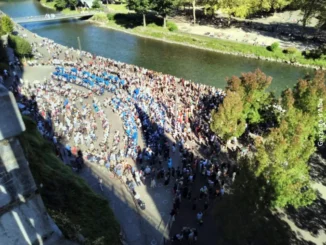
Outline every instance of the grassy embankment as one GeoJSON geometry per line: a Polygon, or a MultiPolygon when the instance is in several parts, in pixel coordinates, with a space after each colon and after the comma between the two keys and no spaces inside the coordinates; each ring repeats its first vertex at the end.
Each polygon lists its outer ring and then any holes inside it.
{"type": "Polygon", "coordinates": [[[265,47],[252,45],[248,44],[208,37],[184,33],[179,31],[170,31],[162,27],[162,19],[152,16],[147,16],[147,22],[148,26],[146,28],[142,27],[142,17],[135,14],[125,14],[127,13],[111,14],[107,15],[103,13],[97,13],[92,19],[107,27],[137,35],[185,45],[200,48],[207,49],[219,52],[232,53],[240,53],[244,55],[251,55],[283,61],[294,62],[306,65],[322,66],[326,68],[326,59],[325,55],[318,59],[307,59],[300,51],[296,51],[290,54],[279,48],[272,52],[265,47]]]}
{"type": "Polygon", "coordinates": [[[39,190],[44,203],[51,216],[67,238],[72,240],[76,239],[76,234],[81,233],[86,239],[88,244],[103,244],[120,244],[119,235],[120,229],[112,211],[109,206],[107,201],[92,191],[83,179],[73,173],[71,169],[65,165],[55,156],[52,145],[41,136],[38,131],[34,122],[29,118],[25,117],[24,120],[26,127],[26,131],[19,137],[29,163],[34,178],[38,187],[42,183],[43,187],[39,190]]]}

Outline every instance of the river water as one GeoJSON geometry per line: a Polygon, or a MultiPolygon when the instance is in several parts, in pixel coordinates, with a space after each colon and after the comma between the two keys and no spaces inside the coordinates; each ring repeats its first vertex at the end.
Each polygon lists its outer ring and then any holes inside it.
{"type": "MultiPolygon", "coordinates": [[[[63,45],[76,48],[78,47],[77,37],[80,37],[82,49],[92,53],[124,62],[133,64],[154,70],[184,78],[194,81],[219,87],[224,88],[226,84],[225,79],[234,75],[239,75],[243,72],[253,71],[259,68],[268,75],[273,76],[273,81],[271,89],[278,93],[286,87],[292,87],[299,77],[303,77],[311,69],[300,68],[282,64],[221,54],[213,52],[176,45],[134,36],[121,32],[105,28],[99,27],[86,21],[59,21],[51,23],[36,23],[24,24],[23,26],[31,31],[36,33],[41,36],[49,38],[63,45]]],[[[41,6],[37,1],[29,0],[16,0],[6,1],[0,0],[0,9],[12,17],[21,17],[28,16],[39,15],[54,12],[41,6]]]]}

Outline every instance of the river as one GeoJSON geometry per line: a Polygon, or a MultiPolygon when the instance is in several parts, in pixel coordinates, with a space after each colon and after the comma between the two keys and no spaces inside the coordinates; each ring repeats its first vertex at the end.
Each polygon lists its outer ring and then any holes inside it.
{"type": "MultiPolygon", "coordinates": [[[[299,77],[303,77],[307,72],[311,72],[311,69],[300,68],[282,64],[221,54],[213,52],[158,41],[134,36],[121,32],[97,26],[86,21],[60,21],[52,23],[36,23],[24,24],[23,26],[31,31],[36,33],[41,36],[49,38],[63,45],[76,48],[78,47],[77,37],[80,37],[82,49],[98,55],[111,58],[120,61],[133,64],[154,70],[184,78],[189,79],[193,81],[216,86],[217,87],[224,88],[226,84],[225,79],[234,75],[239,75],[243,72],[248,72],[259,68],[268,75],[273,76],[272,90],[278,93],[284,88],[293,86],[299,77]]],[[[0,0],[0,9],[12,17],[18,17],[40,15],[53,12],[53,11],[43,7],[37,1],[29,0],[16,0],[6,1],[0,0]]]]}

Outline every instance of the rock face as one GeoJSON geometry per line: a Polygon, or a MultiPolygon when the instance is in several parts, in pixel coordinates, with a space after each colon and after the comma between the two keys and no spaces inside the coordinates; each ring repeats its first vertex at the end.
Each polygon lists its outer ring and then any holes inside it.
{"type": "Polygon", "coordinates": [[[56,244],[62,236],[61,232],[49,216],[39,195],[22,148],[19,141],[16,136],[25,130],[25,126],[20,115],[15,99],[12,94],[1,85],[0,86],[0,174],[0,244],[16,245],[33,244],[56,244]]]}

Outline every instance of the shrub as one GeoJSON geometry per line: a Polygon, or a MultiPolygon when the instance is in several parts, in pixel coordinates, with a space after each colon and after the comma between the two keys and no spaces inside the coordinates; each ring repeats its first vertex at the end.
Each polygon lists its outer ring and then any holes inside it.
{"type": "Polygon", "coordinates": [[[167,21],[167,24],[166,24],[169,31],[173,32],[178,30],[178,29],[177,25],[173,22],[167,21]]]}
{"type": "Polygon", "coordinates": [[[22,38],[17,36],[11,35],[9,35],[8,39],[8,43],[10,46],[10,47],[14,49],[15,54],[19,57],[31,57],[32,55],[32,48],[29,42],[22,38]]]}
{"type": "Polygon", "coordinates": [[[273,52],[275,52],[279,47],[279,43],[277,42],[275,42],[271,44],[267,49],[273,52]]]}
{"type": "Polygon", "coordinates": [[[11,33],[13,30],[14,29],[14,25],[11,19],[7,16],[3,16],[1,19],[1,30],[6,34],[11,33]]]}
{"type": "Polygon", "coordinates": [[[295,54],[297,52],[297,48],[293,47],[289,47],[283,50],[283,52],[287,54],[295,54]]]}
{"type": "Polygon", "coordinates": [[[110,21],[114,20],[115,18],[115,14],[113,13],[108,13],[107,15],[107,19],[110,21]]]}
{"type": "Polygon", "coordinates": [[[151,23],[147,25],[147,27],[156,28],[160,27],[154,23],[151,23]]]}
{"type": "Polygon", "coordinates": [[[92,20],[96,21],[103,22],[107,21],[107,16],[103,13],[96,13],[92,18],[92,20]]]}
{"type": "Polygon", "coordinates": [[[99,0],[94,0],[92,4],[92,8],[95,9],[97,9],[101,7],[100,2],[99,0]]]}

